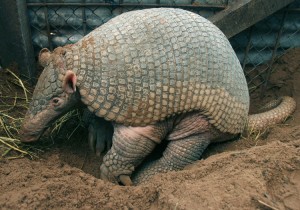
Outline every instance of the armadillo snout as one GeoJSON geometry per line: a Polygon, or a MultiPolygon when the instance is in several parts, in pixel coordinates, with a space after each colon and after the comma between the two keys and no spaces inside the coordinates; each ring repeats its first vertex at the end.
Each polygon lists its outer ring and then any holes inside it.
{"type": "Polygon", "coordinates": [[[28,115],[26,115],[21,128],[19,131],[19,136],[21,141],[24,142],[31,142],[36,141],[40,138],[43,133],[45,129],[45,127],[41,126],[41,123],[36,122],[33,118],[33,117],[27,114],[28,115]]]}
{"type": "Polygon", "coordinates": [[[41,132],[33,131],[31,130],[33,129],[29,129],[25,126],[27,125],[23,125],[19,132],[20,140],[23,142],[30,142],[37,141],[39,139],[43,132],[43,129],[41,132]]]}

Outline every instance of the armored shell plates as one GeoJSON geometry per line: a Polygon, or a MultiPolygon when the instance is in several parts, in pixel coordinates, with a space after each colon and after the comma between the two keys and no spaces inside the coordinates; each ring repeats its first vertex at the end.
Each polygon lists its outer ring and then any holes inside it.
{"type": "Polygon", "coordinates": [[[249,106],[249,97],[247,85],[240,63],[228,40],[222,32],[208,20],[194,13],[179,9],[163,8],[156,8],[129,12],[117,16],[93,31],[77,43],[66,48],[66,56],[67,68],[76,72],[78,80],[78,86],[82,100],[95,114],[108,120],[127,125],[136,126],[145,126],[165,119],[171,116],[195,110],[200,110],[216,128],[223,132],[238,133],[242,131],[247,121],[249,106]]]}

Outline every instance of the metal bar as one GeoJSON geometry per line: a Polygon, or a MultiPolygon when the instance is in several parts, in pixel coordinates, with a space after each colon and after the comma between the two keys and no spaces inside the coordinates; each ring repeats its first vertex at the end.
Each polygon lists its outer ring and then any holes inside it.
{"type": "Polygon", "coordinates": [[[272,54],[272,56],[269,67],[267,70],[267,74],[266,76],[264,85],[262,87],[261,96],[262,98],[267,88],[268,83],[271,73],[272,69],[276,56],[278,47],[279,47],[280,42],[279,42],[283,31],[283,27],[286,19],[287,13],[287,11],[285,11],[282,17],[280,25],[280,28],[277,34],[277,35],[274,48],[272,54]]]}
{"type": "Polygon", "coordinates": [[[48,12],[48,8],[45,2],[44,4],[44,12],[46,27],[48,40],[48,44],[49,48],[52,52],[53,48],[53,46],[51,40],[51,34],[49,22],[48,18],[49,16],[48,12]]]}
{"type": "MultiPolygon", "coordinates": [[[[47,7],[56,6],[111,6],[111,4],[109,3],[66,3],[60,2],[62,3],[27,3],[28,8],[29,7],[42,6],[49,6],[47,7]]],[[[172,7],[178,7],[197,8],[216,9],[221,10],[225,9],[227,5],[193,5],[180,4],[176,5],[172,5],[172,7]]],[[[116,4],[113,6],[118,6],[127,7],[125,6],[132,7],[136,6],[149,7],[170,7],[170,5],[166,4],[144,4],[126,3],[118,3],[120,4],[116,4]]],[[[123,2],[124,1],[120,0],[119,2],[123,2]]]]}
{"type": "MultiPolygon", "coordinates": [[[[87,7],[83,6],[82,9],[82,21],[83,19],[82,24],[83,24],[82,28],[83,26],[83,32],[85,36],[87,33],[87,29],[86,14],[86,10],[85,12],[86,8],[87,7]]],[[[85,4],[86,1],[85,0],[81,0],[83,1],[83,4],[85,4]]]]}
{"type": "Polygon", "coordinates": [[[252,36],[253,26],[251,26],[249,30],[249,37],[247,45],[245,51],[244,57],[242,62],[242,66],[243,70],[245,69],[246,61],[246,57],[247,59],[248,55],[251,45],[251,40],[252,36]]]}
{"type": "Polygon", "coordinates": [[[284,9],[284,11],[293,12],[300,12],[300,8],[288,8],[284,9]]]}

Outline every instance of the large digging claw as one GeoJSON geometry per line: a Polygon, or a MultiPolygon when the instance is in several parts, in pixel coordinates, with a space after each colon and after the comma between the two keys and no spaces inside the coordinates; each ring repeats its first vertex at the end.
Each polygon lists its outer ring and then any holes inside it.
{"type": "MultiPolygon", "coordinates": [[[[119,183],[124,185],[125,186],[132,186],[133,184],[131,180],[129,175],[122,174],[118,175],[119,173],[108,170],[110,169],[104,164],[102,164],[100,168],[100,178],[103,180],[108,181],[114,183],[119,183]]],[[[132,173],[129,171],[123,171],[126,173],[132,173]]]]}
{"type": "Polygon", "coordinates": [[[84,120],[86,123],[88,127],[89,134],[88,135],[88,141],[90,149],[98,156],[99,156],[110,149],[112,144],[113,128],[112,124],[102,118],[97,117],[92,113],[88,111],[84,110],[84,120]]]}
{"type": "Polygon", "coordinates": [[[128,186],[132,186],[133,185],[133,181],[132,183],[130,176],[126,175],[120,175],[119,178],[120,181],[123,185],[128,186]]]}

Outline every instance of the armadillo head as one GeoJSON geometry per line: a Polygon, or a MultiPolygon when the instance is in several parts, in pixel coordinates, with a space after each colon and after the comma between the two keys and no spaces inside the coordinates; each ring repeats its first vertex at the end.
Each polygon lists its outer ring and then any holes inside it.
{"type": "Polygon", "coordinates": [[[29,106],[29,109],[26,114],[20,133],[21,141],[28,142],[38,140],[45,130],[54,121],[65,113],[74,108],[76,104],[80,101],[79,95],[76,89],[76,75],[70,70],[66,70],[64,60],[63,61],[64,52],[63,48],[58,48],[51,53],[48,49],[42,49],[39,56],[39,61],[44,68],[42,73],[39,78],[33,94],[32,100],[29,106]]]}

